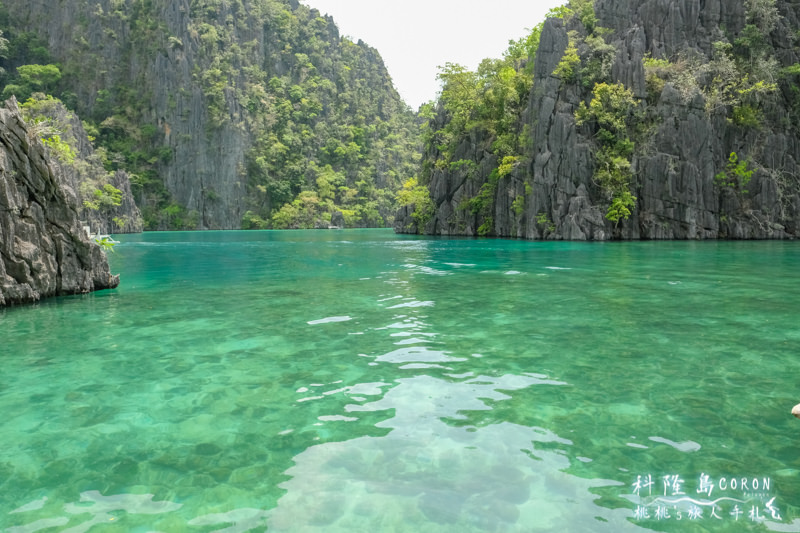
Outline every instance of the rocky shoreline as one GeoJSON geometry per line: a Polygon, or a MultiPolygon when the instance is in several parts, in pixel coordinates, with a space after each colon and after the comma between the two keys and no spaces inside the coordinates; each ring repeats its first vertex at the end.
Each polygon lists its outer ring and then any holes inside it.
{"type": "Polygon", "coordinates": [[[23,119],[17,101],[11,98],[0,111],[0,306],[30,303],[46,297],[85,293],[118,287],[120,277],[111,274],[105,252],[85,232],[79,219],[75,193],[67,186],[60,165],[49,157],[41,141],[31,135],[23,119]]]}

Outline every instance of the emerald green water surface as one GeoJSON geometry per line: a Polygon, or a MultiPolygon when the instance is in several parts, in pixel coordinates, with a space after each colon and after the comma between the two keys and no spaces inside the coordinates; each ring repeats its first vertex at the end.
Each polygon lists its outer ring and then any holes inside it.
{"type": "Polygon", "coordinates": [[[122,236],[110,263],[123,281],[118,289],[0,311],[0,532],[141,532],[437,532],[800,531],[800,422],[789,413],[800,400],[800,244],[780,242],[688,242],[580,243],[418,238],[380,230],[158,233],[122,236]]]}

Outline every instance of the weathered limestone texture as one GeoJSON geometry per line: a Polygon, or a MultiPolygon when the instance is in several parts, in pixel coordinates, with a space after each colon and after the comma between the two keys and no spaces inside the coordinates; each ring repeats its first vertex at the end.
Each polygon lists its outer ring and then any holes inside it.
{"type": "Polygon", "coordinates": [[[11,98],[0,111],[0,306],[34,302],[45,297],[81,293],[117,287],[120,277],[111,275],[104,251],[86,235],[81,225],[75,205],[75,195],[64,183],[59,166],[47,158],[44,147],[39,140],[30,136],[16,101],[11,98]]]}
{"type": "Polygon", "coordinates": [[[29,124],[41,120],[46,123],[51,123],[54,129],[61,132],[61,139],[75,149],[74,161],[60,161],[65,184],[75,192],[77,199],[79,216],[91,229],[93,233],[107,234],[138,233],[143,232],[143,220],[133,196],[129,174],[125,170],[106,171],[101,155],[95,149],[80,119],[59,100],[46,98],[43,94],[38,94],[38,101],[34,108],[23,109],[24,116],[29,124]],[[99,205],[91,206],[92,201],[97,204],[96,191],[103,190],[106,185],[111,185],[120,192],[120,205],[99,205]]]}
{"type": "MultiPolygon", "coordinates": [[[[631,217],[615,223],[605,217],[611,199],[595,180],[596,130],[576,124],[575,113],[582,103],[590,103],[594,84],[587,78],[569,81],[554,74],[571,40],[579,43],[580,68],[588,68],[598,52],[586,44],[587,30],[578,19],[550,19],[545,22],[535,60],[532,89],[517,129],[526,142],[517,169],[497,183],[490,213],[472,213],[464,207],[488,179],[498,160],[489,150],[494,140],[489,132],[472,130],[456,149],[451,161],[469,161],[470,166],[435,166],[428,182],[436,212],[424,228],[416,228],[409,209],[401,209],[395,220],[396,231],[448,235],[477,235],[482,224],[485,235],[538,239],[595,240],[624,239],[788,239],[800,237],[800,142],[796,82],[776,76],[777,90],[758,102],[763,119],[758,126],[736,125],[728,108],[709,106],[709,91],[681,86],[681,72],[675,72],[656,93],[649,87],[643,59],[650,57],[679,65],[689,59],[705,66],[715,56],[714,43],[736,41],[748,21],[743,1],[733,0],[595,0],[596,25],[607,29],[602,45],[614,48],[603,81],[621,83],[633,93],[648,133],[638,140],[631,162],[630,193],[637,199],[631,217]],[[715,182],[733,152],[754,171],[746,189],[734,191],[715,182]]],[[[763,41],[779,73],[800,63],[800,3],[777,0],[778,21],[763,41]]],[[[448,119],[441,105],[433,129],[441,129],[448,119]]],[[[442,156],[433,148],[423,157],[434,162],[442,156]]]]}
{"type": "Polygon", "coordinates": [[[131,188],[130,175],[124,170],[116,170],[109,176],[98,156],[81,121],[74,112],[69,111],[62,103],[58,102],[53,105],[52,116],[58,124],[68,124],[69,134],[77,140],[78,149],[77,158],[82,164],[66,166],[63,168],[65,181],[74,191],[78,199],[80,218],[89,225],[93,233],[108,234],[139,233],[143,232],[143,222],[141,213],[135,202],[131,188]],[[82,206],[84,200],[91,200],[91,190],[95,187],[85,187],[89,183],[102,183],[107,181],[122,193],[120,205],[94,210],[82,206]]]}

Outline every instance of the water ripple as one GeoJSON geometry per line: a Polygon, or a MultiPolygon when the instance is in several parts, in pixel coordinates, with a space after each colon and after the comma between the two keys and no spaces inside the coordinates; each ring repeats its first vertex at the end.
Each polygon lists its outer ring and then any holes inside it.
{"type": "Polygon", "coordinates": [[[332,316],[334,317],[329,317],[321,319],[306,322],[310,325],[314,325],[330,323],[335,323],[349,321],[353,318],[349,316],[332,316]]]}

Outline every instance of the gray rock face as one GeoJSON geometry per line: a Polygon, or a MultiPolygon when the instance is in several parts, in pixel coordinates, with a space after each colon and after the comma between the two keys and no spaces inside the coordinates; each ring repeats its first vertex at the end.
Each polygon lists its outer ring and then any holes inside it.
{"type": "MultiPolygon", "coordinates": [[[[706,97],[699,89],[686,96],[668,79],[660,94],[649,95],[643,59],[647,54],[674,61],[685,53],[707,63],[713,56],[713,42],[733,39],[747,22],[744,3],[736,0],[595,0],[596,23],[613,31],[604,40],[616,50],[608,81],[623,83],[636,97],[651,128],[647,141],[638,145],[631,162],[633,173],[631,192],[637,201],[631,217],[616,224],[605,218],[610,197],[594,182],[596,140],[592,129],[576,125],[575,112],[581,103],[591,101],[591,88],[576,82],[568,83],[553,74],[568,45],[570,30],[585,38],[587,31],[580,22],[549,19],[544,25],[535,62],[533,85],[526,114],[520,119],[519,132],[530,131],[523,164],[497,185],[491,212],[477,217],[464,211],[464,200],[474,196],[496,165],[487,149],[493,139],[489,137],[462,145],[452,160],[467,159],[476,162],[477,169],[467,180],[463,172],[447,168],[432,172],[430,187],[437,213],[422,232],[447,235],[476,235],[476,228],[491,217],[491,235],[544,239],[597,240],[616,239],[779,239],[800,237],[800,144],[794,94],[781,88],[763,102],[764,125],[760,128],[738,126],[723,112],[708,112],[706,97]],[[755,170],[745,192],[715,185],[715,176],[726,168],[728,157],[734,151],[755,170]],[[513,200],[521,196],[525,199],[514,209],[513,200]]],[[[778,0],[777,5],[781,17],[775,29],[764,39],[782,68],[798,63],[800,52],[796,31],[800,13],[800,3],[778,0]]],[[[398,231],[414,231],[408,210],[399,212],[396,223],[398,231]]],[[[438,154],[429,152],[425,157],[434,161],[438,154]]],[[[479,139],[482,134],[474,132],[469,137],[479,139]]]]}
{"type": "MultiPolygon", "coordinates": [[[[120,170],[109,173],[98,156],[80,119],[59,101],[53,99],[40,102],[36,112],[39,117],[51,120],[61,132],[62,140],[70,139],[70,145],[77,147],[74,163],[60,163],[65,185],[71,188],[77,198],[78,213],[82,221],[86,222],[94,233],[106,234],[117,233],[140,233],[143,229],[143,222],[141,214],[135,202],[131,188],[130,177],[127,172],[120,170]],[[110,184],[121,192],[121,202],[119,206],[105,205],[94,208],[86,207],[85,202],[94,200],[93,192],[97,189],[102,189],[105,184],[110,184]]],[[[27,113],[33,112],[28,108],[27,113]]]]}
{"type": "Polygon", "coordinates": [[[11,99],[0,112],[0,306],[34,302],[45,297],[81,293],[116,287],[120,277],[111,275],[105,254],[98,245],[89,240],[80,223],[73,193],[64,184],[59,167],[47,158],[44,147],[39,140],[30,136],[15,100],[11,99]]]}
{"type": "MultiPolygon", "coordinates": [[[[186,0],[158,0],[139,2],[110,0],[49,2],[42,0],[7,0],[2,3],[10,14],[11,24],[46,41],[54,62],[59,62],[65,75],[90,77],[82,83],[70,83],[79,117],[97,117],[101,131],[108,130],[122,138],[128,134],[125,123],[114,119],[127,114],[112,108],[134,97],[137,103],[133,122],[149,127],[147,146],[158,154],[155,158],[148,154],[154,172],[145,179],[162,184],[172,203],[186,211],[187,227],[202,229],[240,229],[247,209],[248,180],[247,155],[254,145],[254,135],[276,121],[268,86],[271,80],[292,71],[288,62],[298,62],[303,50],[291,48],[282,32],[297,31],[283,25],[286,8],[298,9],[299,2],[275,1],[197,2],[186,0]],[[234,38],[233,50],[218,50],[217,28],[224,25],[234,38]],[[263,70],[258,77],[246,73],[255,67],[263,70]]],[[[316,68],[333,86],[364,81],[354,76],[338,76],[343,69],[331,61],[316,68]]],[[[327,38],[308,45],[331,49],[339,46],[340,38],[331,18],[327,38]]],[[[359,98],[377,101],[386,87],[365,87],[359,98]]],[[[136,197],[137,205],[147,215],[159,199],[136,197]]],[[[338,106],[354,106],[353,102],[322,102],[321,116],[338,106]]],[[[152,229],[168,229],[167,222],[149,222],[152,229]]],[[[377,55],[371,68],[384,68],[377,55]]],[[[301,84],[309,73],[291,82],[301,84]]],[[[300,103],[296,103],[292,113],[300,113],[300,103]]]]}
{"type": "MultiPolygon", "coordinates": [[[[45,38],[54,57],[66,64],[75,59],[68,54],[91,49],[92,70],[99,78],[93,83],[77,84],[76,90],[81,116],[99,103],[98,88],[115,91],[123,87],[136,91],[146,103],[144,122],[157,125],[163,148],[171,150],[170,159],[160,162],[159,177],[177,203],[198,216],[197,229],[238,229],[241,224],[245,186],[241,171],[245,153],[250,141],[240,121],[242,112],[231,93],[223,96],[229,123],[217,128],[210,127],[208,104],[198,81],[202,66],[198,58],[200,41],[190,15],[193,8],[188,0],[162,1],[152,9],[157,12],[164,30],[173,37],[173,45],[162,49],[160,42],[153,42],[152,57],[141,57],[130,52],[133,41],[143,39],[120,13],[132,9],[151,9],[105,0],[90,3],[70,2],[53,3],[37,0],[10,0],[5,6],[25,28],[45,38]]],[[[222,3],[218,15],[222,19],[233,16],[229,3],[222,3]]],[[[252,40],[263,36],[246,36],[252,40]]],[[[96,220],[102,228],[102,220],[96,220]]]]}

